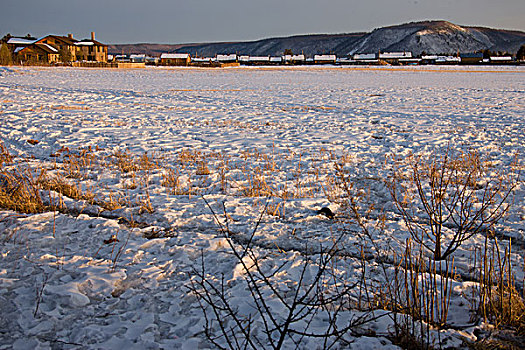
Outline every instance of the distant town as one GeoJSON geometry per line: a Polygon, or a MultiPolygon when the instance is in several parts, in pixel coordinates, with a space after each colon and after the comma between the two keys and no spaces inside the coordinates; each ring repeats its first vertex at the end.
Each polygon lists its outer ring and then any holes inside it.
{"type": "Polygon", "coordinates": [[[30,36],[18,37],[7,35],[2,38],[0,50],[0,65],[34,65],[115,68],[141,68],[147,65],[164,66],[226,67],[230,66],[307,65],[422,65],[427,64],[440,65],[518,65],[524,63],[524,46],[515,55],[507,53],[494,53],[487,50],[481,50],[477,52],[458,52],[448,55],[433,55],[424,53],[417,56],[408,51],[396,52],[366,52],[340,57],[334,54],[321,53],[308,56],[302,53],[294,53],[286,49],[280,56],[251,56],[236,52],[230,53],[218,54],[212,57],[202,57],[188,53],[163,53],[156,57],[138,53],[134,54],[108,55],[108,45],[95,40],[95,33],[91,32],[90,38],[78,40],[71,34],[64,36],[48,35],[39,39],[30,36]]]}

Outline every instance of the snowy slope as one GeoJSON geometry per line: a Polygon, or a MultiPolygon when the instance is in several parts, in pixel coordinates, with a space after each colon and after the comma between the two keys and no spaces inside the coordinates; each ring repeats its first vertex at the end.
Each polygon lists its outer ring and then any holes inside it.
{"type": "Polygon", "coordinates": [[[428,54],[453,54],[457,52],[471,52],[487,49],[494,51],[506,51],[515,54],[521,45],[525,44],[525,32],[479,27],[460,26],[446,21],[424,21],[379,28],[369,33],[329,34],[303,35],[286,37],[272,38],[248,42],[232,42],[179,44],[175,45],[143,44],[109,45],[108,49],[110,54],[119,54],[123,52],[139,52],[158,56],[163,52],[179,52],[195,54],[202,56],[213,56],[217,54],[234,53],[259,56],[280,55],[287,49],[295,53],[303,53],[310,56],[315,54],[332,53],[341,56],[356,53],[376,53],[380,51],[410,51],[417,55],[424,51],[428,54]]]}
{"type": "Polygon", "coordinates": [[[489,49],[495,51],[508,51],[514,54],[525,40],[525,35],[521,32],[501,31],[484,28],[464,27],[444,21],[436,21],[434,22],[417,22],[397,26],[381,28],[375,30],[354,43],[347,53],[365,53],[381,51],[409,51],[418,56],[423,51],[433,54],[464,52],[474,52],[480,50],[489,49]]]}

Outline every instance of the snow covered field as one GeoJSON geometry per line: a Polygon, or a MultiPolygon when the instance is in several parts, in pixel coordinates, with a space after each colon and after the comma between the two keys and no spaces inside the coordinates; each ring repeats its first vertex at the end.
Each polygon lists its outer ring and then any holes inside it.
{"type": "MultiPolygon", "coordinates": [[[[310,248],[329,247],[339,232],[358,232],[346,209],[334,200],[334,162],[342,162],[354,184],[366,192],[367,201],[375,206],[370,212],[370,223],[385,214],[385,230],[372,230],[374,241],[385,249],[400,250],[409,235],[384,183],[391,174],[391,157],[402,159],[412,154],[443,154],[448,150],[474,150],[498,169],[507,169],[512,175],[523,169],[525,147],[525,67],[327,68],[323,67],[275,68],[98,70],[94,69],[0,67],[0,140],[14,159],[3,170],[30,169],[36,178],[44,168],[48,176],[58,176],[78,186],[84,196],[68,198],[48,189],[40,192],[45,205],[62,200],[62,211],[25,214],[0,209],[0,349],[94,348],[101,349],[212,348],[204,333],[205,319],[197,298],[189,291],[203,260],[207,273],[219,279],[223,273],[235,305],[244,310],[253,308],[253,300],[242,282],[245,271],[233,255],[207,203],[236,236],[234,244],[245,242],[264,213],[253,240],[254,251],[266,266],[285,266],[275,277],[276,289],[284,293],[297,280],[304,257],[299,256],[310,248]],[[336,215],[335,221],[317,214],[317,210],[328,205],[336,215]]],[[[441,341],[444,346],[460,346],[465,339],[476,340],[473,330],[481,324],[471,321],[470,281],[458,279],[453,282],[451,306],[441,341]]],[[[512,257],[517,281],[523,281],[525,245],[525,186],[519,181],[513,193],[513,206],[496,228],[503,243],[513,238],[512,257]]],[[[372,249],[361,234],[345,234],[338,243],[344,248],[337,268],[348,282],[358,281],[364,273],[379,284],[384,277],[375,261],[364,271],[359,256],[363,247],[372,249]]],[[[357,349],[391,347],[392,317],[386,316],[347,333],[336,346],[357,349]]],[[[458,276],[474,276],[473,255],[485,240],[480,233],[463,244],[454,254],[458,276]]],[[[322,340],[305,337],[297,347],[323,348],[322,340]]],[[[358,310],[345,310],[345,317],[357,317],[358,310]]],[[[296,348],[289,338],[286,347],[296,348]]]]}

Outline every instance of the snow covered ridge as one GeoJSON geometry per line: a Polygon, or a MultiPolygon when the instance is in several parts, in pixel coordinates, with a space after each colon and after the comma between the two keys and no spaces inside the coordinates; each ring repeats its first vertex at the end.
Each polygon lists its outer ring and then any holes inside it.
{"type": "MultiPolygon", "coordinates": [[[[449,150],[471,156],[457,164],[481,164],[485,171],[462,192],[481,195],[500,170],[512,180],[523,167],[525,117],[523,100],[524,67],[487,68],[449,67],[427,69],[301,67],[268,69],[244,68],[213,70],[147,68],[122,71],[55,68],[12,68],[0,70],[0,187],[12,196],[33,190],[45,208],[55,204],[59,210],[28,214],[4,209],[0,210],[0,348],[214,348],[213,342],[232,348],[213,315],[218,311],[227,330],[236,330],[228,340],[252,341],[249,347],[321,348],[334,343],[334,348],[398,348],[403,323],[420,326],[404,309],[396,313],[384,287],[404,286],[401,258],[410,238],[413,253],[420,250],[409,231],[425,226],[423,210],[406,223],[387,186],[395,168],[410,204],[420,203],[409,180],[411,155],[444,155],[449,150]],[[232,312],[215,309],[206,300],[232,307],[232,312]],[[334,214],[334,219],[317,213],[327,206],[334,214]],[[348,198],[355,198],[358,207],[353,207],[348,198]],[[281,332],[286,323],[293,332],[281,332]]],[[[436,305],[434,324],[429,334],[414,334],[424,342],[445,347],[462,347],[490,336],[491,320],[484,321],[476,314],[481,252],[497,245],[487,232],[481,230],[453,251],[455,274],[431,275],[432,267],[446,269],[445,262],[433,263],[425,249],[426,272],[420,266],[411,270],[426,284],[420,295],[450,301],[447,309],[436,305]]],[[[507,257],[518,284],[524,280],[525,188],[520,178],[512,190],[512,203],[506,216],[493,226],[500,246],[505,248],[512,237],[512,251],[507,257]]],[[[442,226],[444,243],[454,235],[454,224],[442,226]]],[[[408,307],[417,301],[402,293],[397,301],[408,307]]]]}

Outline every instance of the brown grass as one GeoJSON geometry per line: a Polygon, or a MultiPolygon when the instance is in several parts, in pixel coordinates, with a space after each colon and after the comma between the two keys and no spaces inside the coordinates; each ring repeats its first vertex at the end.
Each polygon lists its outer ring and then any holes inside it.
{"type": "Polygon", "coordinates": [[[30,171],[25,171],[22,173],[15,171],[0,170],[0,207],[6,209],[24,213],[39,213],[46,210],[41,198],[38,185],[30,171]]]}
{"type": "Polygon", "coordinates": [[[507,328],[513,329],[518,334],[525,337],[525,299],[523,290],[519,291],[516,287],[517,283],[511,257],[511,242],[502,250],[499,245],[497,237],[493,239],[493,245],[489,247],[487,238],[483,249],[479,251],[480,256],[477,260],[481,267],[474,266],[474,270],[479,272],[478,278],[479,282],[479,286],[474,297],[477,303],[474,303],[477,314],[487,322],[491,322],[495,327],[500,329],[507,328]]]}
{"type": "Polygon", "coordinates": [[[91,203],[93,203],[95,196],[94,192],[88,191],[84,192],[79,184],[73,183],[69,180],[62,176],[60,173],[51,177],[45,170],[42,170],[37,182],[40,188],[50,191],[54,191],[64,196],[77,200],[85,200],[91,203]]]}
{"type": "Polygon", "coordinates": [[[9,164],[13,162],[14,156],[12,156],[2,142],[1,144],[0,142],[0,168],[3,167],[4,164],[9,164]]]}

